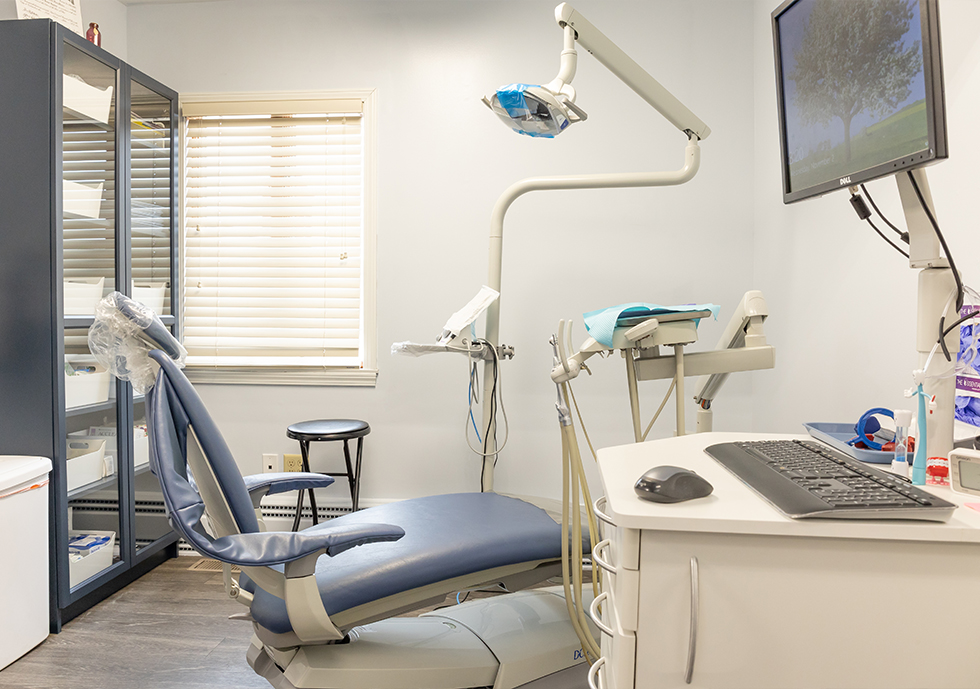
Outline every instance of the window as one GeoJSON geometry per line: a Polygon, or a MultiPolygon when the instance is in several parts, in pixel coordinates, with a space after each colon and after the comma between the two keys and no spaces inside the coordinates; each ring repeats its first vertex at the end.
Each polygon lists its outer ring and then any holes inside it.
{"type": "Polygon", "coordinates": [[[374,328],[374,260],[371,92],[343,98],[252,97],[184,98],[184,280],[183,331],[191,379],[200,382],[373,385],[377,373],[374,328]]]}

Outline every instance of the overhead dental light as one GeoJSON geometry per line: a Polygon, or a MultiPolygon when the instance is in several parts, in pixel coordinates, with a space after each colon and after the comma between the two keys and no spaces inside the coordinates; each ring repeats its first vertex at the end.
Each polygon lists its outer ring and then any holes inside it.
{"type": "Polygon", "coordinates": [[[575,105],[567,95],[551,91],[548,87],[523,84],[512,84],[502,87],[489,99],[482,99],[502,121],[518,133],[534,137],[552,138],[563,131],[570,124],[587,119],[586,113],[575,105]]]}
{"type": "MultiPolygon", "coordinates": [[[[516,83],[500,87],[491,98],[483,98],[483,102],[508,126],[518,133],[534,137],[552,138],[566,129],[568,125],[587,119],[585,111],[575,105],[575,90],[570,83],[575,74],[577,65],[576,36],[575,31],[570,25],[564,24],[564,42],[559,73],[549,84],[542,86],[516,83]]],[[[560,5],[559,11],[566,5],[560,5]]]]}

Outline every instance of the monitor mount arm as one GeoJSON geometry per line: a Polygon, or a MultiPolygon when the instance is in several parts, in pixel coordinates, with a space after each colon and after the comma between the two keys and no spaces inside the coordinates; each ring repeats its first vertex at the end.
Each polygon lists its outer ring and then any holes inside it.
{"type": "MultiPolygon", "coordinates": [[[[503,222],[508,209],[521,196],[534,191],[615,188],[635,188],[680,185],[692,179],[698,171],[700,159],[698,141],[710,135],[710,129],[675,97],[566,2],[556,7],[556,20],[565,33],[561,68],[557,77],[547,88],[554,88],[569,100],[575,96],[570,84],[576,68],[574,42],[578,42],[628,86],[687,136],[683,166],[675,172],[588,174],[526,178],[508,187],[498,199],[492,211],[489,245],[489,272],[488,285],[499,292],[501,285],[503,222]]],[[[493,490],[493,471],[496,460],[495,421],[491,415],[491,404],[487,403],[493,395],[493,361],[486,361],[484,372],[484,402],[483,427],[486,433],[488,452],[484,458],[482,491],[493,490]]],[[[499,344],[500,302],[499,298],[487,309],[485,338],[494,345],[499,344]]]]}
{"type": "MultiPolygon", "coordinates": [[[[909,266],[919,270],[916,339],[919,368],[924,367],[934,346],[938,340],[940,319],[944,316],[948,325],[958,319],[955,304],[950,305],[950,295],[957,287],[947,259],[942,256],[941,245],[925,209],[926,205],[935,219],[935,209],[924,167],[907,172],[898,173],[896,177],[909,235],[909,266]]],[[[927,438],[926,457],[946,457],[953,448],[954,432],[955,376],[942,378],[922,376],[923,392],[936,400],[935,408],[927,414],[927,438]]],[[[950,353],[959,351],[959,328],[954,328],[945,339],[950,353]]]]}

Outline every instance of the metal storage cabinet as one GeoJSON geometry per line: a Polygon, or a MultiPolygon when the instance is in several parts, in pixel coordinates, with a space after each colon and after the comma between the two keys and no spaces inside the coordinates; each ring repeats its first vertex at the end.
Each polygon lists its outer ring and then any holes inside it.
{"type": "Polygon", "coordinates": [[[133,396],[130,385],[110,378],[95,367],[85,337],[97,300],[114,289],[134,296],[156,310],[179,337],[179,327],[171,306],[179,303],[177,269],[177,94],[51,20],[0,21],[0,282],[0,454],[43,456],[54,460],[50,487],[51,629],[58,632],[62,624],[176,553],[176,538],[167,525],[158,481],[148,470],[143,398],[133,396]],[[111,538],[107,547],[69,552],[69,539],[78,533],[111,538]]]}

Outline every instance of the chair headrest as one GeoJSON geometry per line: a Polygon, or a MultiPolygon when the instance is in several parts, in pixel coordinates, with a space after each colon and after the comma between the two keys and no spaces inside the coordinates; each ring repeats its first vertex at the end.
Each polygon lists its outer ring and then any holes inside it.
{"type": "Polygon", "coordinates": [[[89,328],[88,339],[89,349],[98,362],[118,378],[132,382],[136,394],[143,394],[154,385],[158,366],[147,356],[151,350],[161,350],[182,368],[187,355],[186,351],[154,312],[144,305],[118,292],[112,292],[97,305],[94,324],[89,328]]]}

